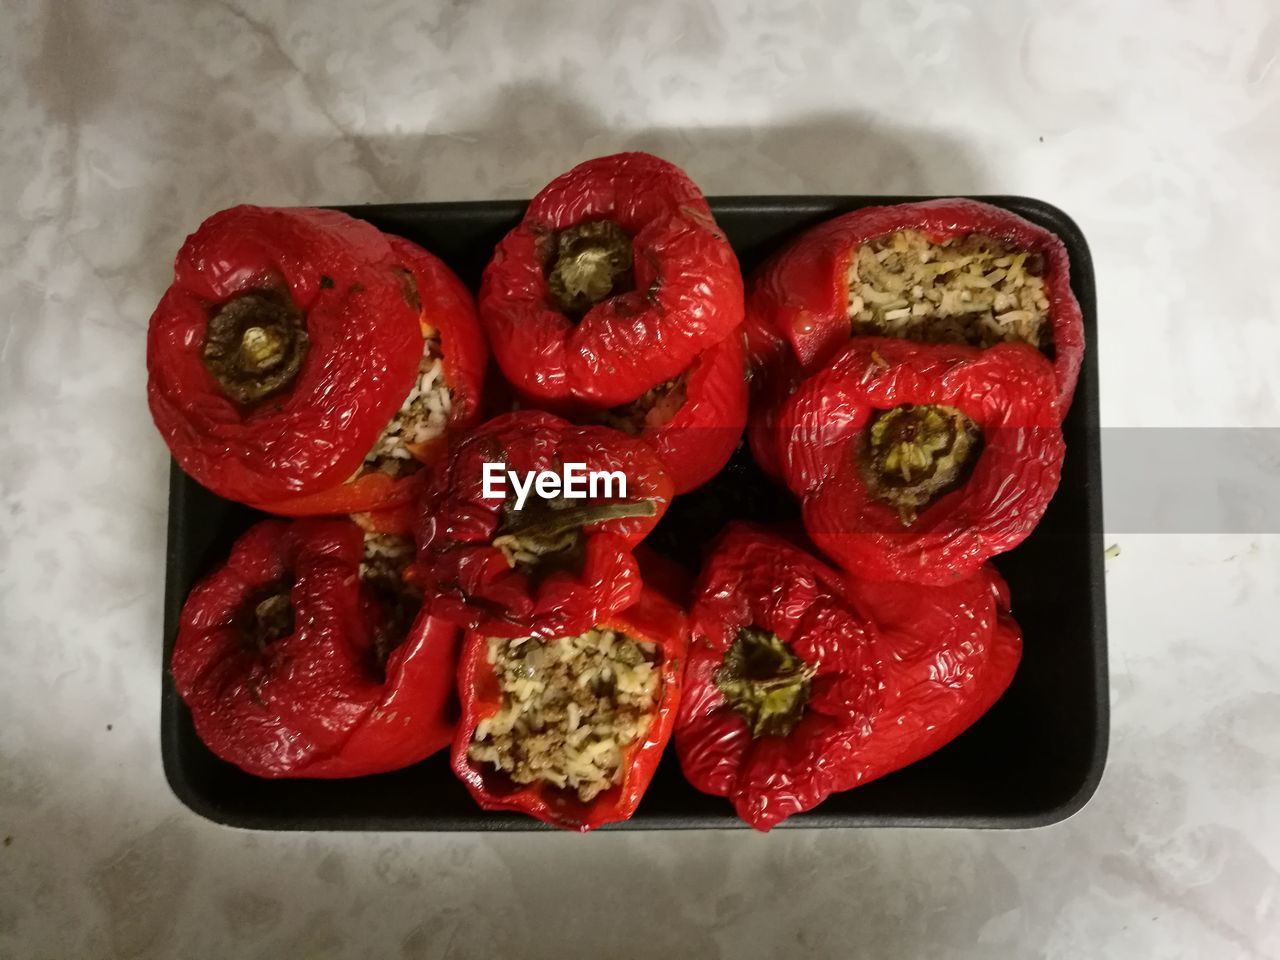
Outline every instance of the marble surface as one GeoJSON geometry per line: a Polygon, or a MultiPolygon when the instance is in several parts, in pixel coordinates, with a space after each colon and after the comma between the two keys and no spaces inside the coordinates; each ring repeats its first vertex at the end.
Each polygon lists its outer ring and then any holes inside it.
{"type": "Polygon", "coordinates": [[[0,956],[18,958],[476,956],[1255,957],[1280,956],[1280,645],[1280,542],[1273,535],[1138,535],[1118,520],[1108,537],[1122,548],[1108,569],[1114,717],[1110,762],[1098,796],[1069,822],[1032,832],[893,831],[597,836],[269,835],[218,828],[183,809],[164,784],[157,742],[166,455],[144,406],[143,332],[181,239],[209,212],[240,201],[292,204],[523,196],[576,160],[622,148],[652,149],[685,166],[709,193],[1031,193],[1068,209],[1087,233],[1099,268],[1104,417],[1108,426],[1279,426],[1280,261],[1273,228],[1280,195],[1280,12],[1265,0],[1122,5],[1095,0],[1024,4],[752,2],[564,5],[507,3],[6,0],[0,44],[0,561],[0,956]]]}

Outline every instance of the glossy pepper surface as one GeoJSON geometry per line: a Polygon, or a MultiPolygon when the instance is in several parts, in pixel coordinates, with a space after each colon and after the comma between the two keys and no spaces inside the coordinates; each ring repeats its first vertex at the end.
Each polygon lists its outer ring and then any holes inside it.
{"type": "Polygon", "coordinates": [[[218,495],[256,506],[324,492],[349,479],[412,387],[423,347],[418,308],[407,299],[397,255],[387,239],[370,225],[333,211],[239,206],[213,215],[185,242],[176,259],[174,280],[151,318],[148,336],[148,396],[153,418],[175,458],[187,473],[218,495]]]}
{"type": "Polygon", "coordinates": [[[967,729],[999,699],[1012,680],[1022,655],[1021,631],[1010,614],[1008,587],[989,563],[968,578],[943,587],[849,579],[849,595],[877,626],[887,657],[882,666],[884,696],[870,736],[851,763],[842,770],[843,789],[851,789],[928,756],[967,729]]]}
{"type": "Polygon", "coordinates": [[[189,707],[198,735],[217,756],[261,777],[349,777],[394,770],[425,758],[450,743],[457,716],[452,690],[460,633],[454,626],[419,612],[402,639],[396,634],[395,612],[359,575],[365,547],[363,531],[345,519],[259,522],[236,541],[228,560],[194,588],[184,606],[171,662],[176,688],[189,707]]]}
{"type": "Polygon", "coordinates": [[[741,438],[746,423],[748,403],[744,350],[741,338],[736,332],[698,356],[682,374],[650,390],[638,400],[595,416],[595,420],[641,438],[651,445],[670,474],[676,495],[688,492],[707,482],[726,465],[741,438]]]}
{"type": "Polygon", "coordinates": [[[849,314],[849,266],[859,246],[902,230],[917,230],[934,243],[975,234],[991,237],[1040,259],[1048,309],[1049,344],[1044,347],[1054,366],[1059,414],[1065,416],[1074,392],[1085,347],[1082,311],[1070,287],[1070,266],[1065,246],[1056,235],[1004,209],[969,199],[945,199],[859,209],[816,226],[774,256],[753,276],[748,290],[745,328],[754,376],[749,436],[755,458],[768,473],[779,477],[776,422],[783,401],[806,376],[821,368],[830,356],[841,349],[854,331],[849,314]]]}
{"type": "Polygon", "coordinates": [[[354,476],[331,488],[312,494],[257,505],[268,512],[294,516],[304,516],[374,511],[409,512],[429,477],[429,471],[442,460],[450,440],[480,421],[488,354],[471,295],[462,282],[440,259],[409,241],[389,234],[386,238],[403,269],[400,277],[410,303],[417,305],[422,337],[438,339],[443,379],[449,394],[449,407],[445,429],[433,438],[406,445],[413,458],[408,467],[389,472],[366,461],[354,476]]]}
{"type": "Polygon", "coordinates": [[[988,558],[1013,548],[1035,528],[1057,489],[1064,449],[1055,400],[1056,387],[1050,365],[1037,351],[1023,344],[1003,344],[987,349],[879,338],[857,338],[798,389],[783,408],[779,429],[782,469],[787,485],[801,499],[804,524],[815,544],[851,573],[867,579],[942,584],[972,575],[988,558]]]}
{"type": "Polygon", "coordinates": [[[568,413],[590,408],[601,409],[631,402],[652,387],[680,374],[702,351],[720,341],[742,322],[743,286],[735,254],[720,231],[701,192],[678,167],[646,153],[625,153],[588,160],[551,182],[533,198],[520,224],[500,242],[482,280],[479,302],[480,317],[500,369],[528,404],[568,413]]]}
{"type": "Polygon", "coordinates": [[[654,451],[641,440],[602,426],[576,426],[544,411],[519,411],[493,419],[472,433],[451,452],[447,469],[439,472],[422,500],[418,533],[419,553],[415,571],[429,597],[433,613],[492,637],[559,636],[579,633],[638,599],[642,583],[632,550],[662,516],[673,492],[671,481],[654,451]],[[520,510],[512,483],[503,480],[497,496],[485,497],[484,464],[499,464],[523,478],[545,470],[563,475],[566,464],[580,464],[585,472],[617,472],[626,476],[625,498],[619,484],[582,499],[538,495],[533,489],[520,510]]]}
{"type": "Polygon", "coordinates": [[[476,762],[467,754],[478,723],[502,709],[502,697],[492,664],[487,660],[488,638],[484,633],[467,633],[457,675],[462,712],[452,750],[453,768],[482,809],[519,811],[560,828],[585,832],[608,823],[630,819],[653,777],[672,732],[681,695],[681,684],[688,641],[688,623],[682,611],[662,595],[646,588],[628,609],[611,613],[595,626],[614,630],[637,642],[653,644],[659,652],[660,687],[651,724],[646,734],[623,749],[620,782],[586,803],[574,793],[543,782],[520,784],[486,764],[476,762]]]}
{"type": "Polygon", "coordinates": [[[728,798],[743,821],[765,831],[792,815],[812,808],[834,791],[843,789],[883,702],[881,651],[875,629],[845,595],[841,574],[779,537],[747,525],[732,523],[714,545],[699,579],[690,615],[691,641],[675,741],[685,778],[699,790],[728,798]]]}

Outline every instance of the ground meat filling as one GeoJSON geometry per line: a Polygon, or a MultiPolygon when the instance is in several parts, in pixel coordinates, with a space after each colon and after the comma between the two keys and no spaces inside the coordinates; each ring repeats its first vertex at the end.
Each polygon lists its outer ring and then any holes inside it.
{"type": "Polygon", "coordinates": [[[912,526],[921,510],[945,493],[955,489],[967,479],[981,447],[981,429],[957,408],[940,405],[907,405],[876,413],[866,426],[858,452],[858,463],[869,491],[874,497],[895,508],[903,525],[912,526]]]}
{"type": "Polygon", "coordinates": [[[541,642],[535,639],[489,639],[487,659],[493,667],[502,695],[501,710],[477,724],[467,754],[475,763],[488,764],[520,785],[543,783],[573,792],[584,804],[622,781],[624,749],[645,735],[653,721],[660,692],[658,654],[654,644],[636,641],[617,631],[597,627],[582,634],[541,642]]]}
{"type": "Polygon", "coordinates": [[[387,660],[393,650],[404,641],[422,606],[422,592],[404,580],[404,572],[415,555],[412,538],[388,534],[366,533],[364,540],[364,556],[359,568],[359,575],[377,609],[375,621],[372,653],[376,672],[384,673],[387,660]]]}
{"type": "Polygon", "coordinates": [[[916,341],[962,343],[981,348],[1008,341],[1023,341],[1048,353],[1053,349],[1048,323],[1049,302],[1043,280],[1044,262],[1042,254],[1015,250],[995,238],[975,233],[934,244],[918,231],[905,229],[857,247],[848,269],[848,313],[853,334],[898,337],[916,341]]]}
{"type": "Polygon", "coordinates": [[[674,378],[652,387],[636,400],[628,404],[612,408],[599,415],[596,422],[638,437],[644,430],[664,426],[674,418],[687,400],[686,375],[682,373],[674,378]]]}
{"type": "Polygon", "coordinates": [[[424,337],[424,348],[417,377],[402,406],[385,428],[364,460],[361,471],[379,471],[395,477],[416,471],[420,465],[414,454],[414,448],[442,436],[447,427],[452,407],[452,395],[445,381],[440,336],[434,331],[424,337]]]}

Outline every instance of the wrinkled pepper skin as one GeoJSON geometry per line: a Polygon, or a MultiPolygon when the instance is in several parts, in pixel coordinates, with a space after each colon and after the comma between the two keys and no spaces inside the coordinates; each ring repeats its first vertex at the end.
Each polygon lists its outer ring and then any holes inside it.
{"type": "Polygon", "coordinates": [[[745,325],[750,361],[754,372],[750,438],[753,453],[763,469],[777,478],[780,474],[776,445],[776,419],[786,398],[805,377],[817,370],[850,339],[848,268],[856,247],[900,230],[917,229],[933,242],[973,233],[987,234],[1022,249],[1041,253],[1045,262],[1044,280],[1050,304],[1049,319],[1059,415],[1065,417],[1075,389],[1085,345],[1082,311],[1071,290],[1069,261],[1065,247],[1056,235],[1004,209],[969,199],[948,199],[864,208],[832,219],[810,230],[772,258],[753,276],[748,290],[745,325]]]}
{"type": "Polygon", "coordinates": [[[412,386],[423,346],[416,307],[407,300],[397,257],[389,241],[372,226],[334,211],[238,206],[213,215],[185,242],[176,259],[174,280],[150,320],[147,355],[149,404],[157,427],[183,470],[218,496],[254,505],[272,504],[325,491],[350,478],[412,386]],[[268,293],[302,314],[308,344],[299,372],[285,388],[246,407],[230,397],[202,362],[202,351],[213,312],[242,294],[268,293]]]}
{"type": "Polygon", "coordinates": [[[480,318],[499,367],[527,404],[567,414],[612,407],[633,401],[651,387],[678,375],[699,353],[722,340],[743,321],[743,283],[734,252],[718,228],[700,191],[678,167],[646,153],[624,153],[589,160],[555,179],[533,198],[520,224],[500,242],[484,274],[479,297],[480,318]],[[547,274],[560,230],[599,220],[613,220],[631,239],[634,281],[630,288],[597,301],[576,324],[553,300],[547,274]]]}
{"type": "Polygon", "coordinates": [[[492,665],[487,662],[487,637],[484,633],[467,632],[457,675],[462,715],[452,747],[453,769],[482,809],[520,812],[562,829],[585,833],[605,824],[629,819],[636,809],[653,776],[672,733],[681,696],[681,687],[688,641],[688,623],[682,611],[666,598],[646,588],[632,606],[605,617],[597,626],[622,632],[635,640],[654,644],[661,652],[661,690],[653,722],[646,736],[628,746],[624,752],[622,782],[585,804],[575,794],[544,784],[522,785],[468,758],[468,748],[478,723],[501,710],[501,699],[492,665]]]}
{"type": "Polygon", "coordinates": [[[746,422],[748,403],[744,350],[741,337],[735,333],[696,358],[685,373],[685,400],[674,415],[665,422],[646,423],[638,435],[652,446],[672,478],[675,495],[687,493],[706,483],[726,465],[741,439],[746,422]]]}
{"type": "MultiPolygon", "coordinates": [[[[433,614],[492,637],[560,636],[580,633],[612,613],[630,606],[639,596],[642,581],[632,551],[662,516],[672,495],[672,483],[655,452],[641,440],[605,427],[574,425],[543,411],[518,411],[495,418],[473,432],[451,452],[446,470],[440,470],[419,507],[418,559],[414,572],[428,594],[433,614]],[[564,463],[585,463],[587,471],[621,471],[627,477],[627,501],[652,501],[652,515],[605,519],[582,526],[578,562],[570,567],[532,573],[511,563],[493,541],[503,533],[505,496],[484,498],[483,463],[504,463],[506,469],[520,473],[548,470],[560,473],[564,463]]],[[[598,507],[605,500],[569,501],[598,507]]],[[[541,500],[531,491],[525,510],[541,500]]]]}
{"type": "Polygon", "coordinates": [[[845,596],[843,578],[835,570],[777,536],[742,523],[732,523],[716,542],[700,575],[690,616],[691,641],[675,741],[685,779],[702,792],[728,797],[741,820],[765,832],[792,815],[813,808],[833,792],[843,789],[883,702],[881,651],[875,628],[845,596]],[[718,688],[715,678],[740,628],[757,627],[777,635],[802,660],[816,670],[802,718],[788,734],[753,737],[748,723],[718,688]]]}
{"type": "Polygon", "coordinates": [[[811,809],[832,793],[856,788],[933,753],[971,726],[1002,695],[1014,676],[1021,654],[1021,633],[1009,613],[1008,587],[989,564],[970,578],[942,587],[848,579],[787,540],[760,528],[731,523],[715,546],[700,578],[691,615],[691,643],[675,740],[685,777],[699,790],[731,799],[739,816],[754,828],[767,831],[793,814],[811,809]],[[746,721],[732,708],[715,682],[737,630],[750,624],[774,632],[816,670],[804,716],[789,734],[752,737],[746,721]]]}
{"type": "Polygon", "coordinates": [[[851,764],[842,771],[844,789],[850,789],[904,767],[936,751],[971,726],[999,699],[1011,682],[1021,658],[1022,634],[1009,612],[1009,588],[989,563],[972,576],[944,587],[865,581],[849,578],[849,594],[876,625],[889,656],[883,663],[884,698],[870,737],[851,764]]]}
{"type": "Polygon", "coordinates": [[[887,338],[855,338],[817,374],[809,378],[786,403],[780,418],[781,467],[787,486],[800,498],[805,528],[815,544],[851,574],[870,580],[944,584],[971,576],[988,559],[1020,544],[1039,522],[1058,487],[1064,448],[1055,399],[1057,390],[1051,366],[1038,351],[1023,344],[1006,343],[983,350],[956,345],[919,343],[887,338]],[[903,405],[944,405],[959,409],[982,429],[982,445],[966,481],[924,507],[912,525],[906,527],[892,506],[873,498],[856,458],[871,415],[903,405]]]}
{"type": "MultiPolygon", "coordinates": [[[[386,236],[402,267],[412,276],[412,297],[420,303],[419,322],[423,335],[439,332],[444,376],[452,397],[447,429],[438,437],[410,448],[416,460],[428,468],[435,467],[444,456],[451,436],[458,435],[477,424],[482,414],[482,400],[488,354],[471,296],[462,282],[440,259],[402,237],[386,236]]],[[[364,469],[358,476],[318,493],[260,505],[265,511],[294,517],[375,511],[411,511],[428,478],[428,471],[419,470],[396,478],[375,469],[364,469]]]]}
{"type": "Polygon", "coordinates": [[[297,521],[264,521],[249,529],[234,545],[228,560],[193,589],[183,609],[170,667],[178,691],[190,709],[197,733],[215,755],[258,777],[347,778],[394,770],[417,762],[451,743],[457,717],[453,691],[460,631],[422,612],[379,669],[373,644],[383,613],[358,577],[363,551],[363,531],[347,520],[309,519],[297,521]],[[283,636],[261,645],[245,632],[257,602],[289,583],[294,626],[283,636]]]}

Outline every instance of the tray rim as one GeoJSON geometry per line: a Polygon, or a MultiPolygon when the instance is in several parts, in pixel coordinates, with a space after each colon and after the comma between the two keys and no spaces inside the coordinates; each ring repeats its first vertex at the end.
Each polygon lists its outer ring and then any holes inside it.
{"type": "MultiPolygon", "coordinates": [[[[706,197],[714,213],[748,213],[766,206],[830,217],[833,206],[855,208],[953,198],[975,199],[1020,213],[1033,209],[1068,246],[1073,283],[1083,294],[1080,305],[1089,331],[1075,398],[1090,397],[1091,414],[1082,423],[1085,441],[1073,454],[1083,457],[1084,498],[1091,528],[1087,531],[1091,647],[1094,661],[1094,738],[1090,762],[1078,789],[1053,807],[1025,815],[956,814],[936,816],[916,815],[822,813],[821,807],[785,821],[775,829],[790,830],[884,827],[905,828],[1032,829],[1064,821],[1082,809],[1096,793],[1104,773],[1110,745],[1110,701],[1104,553],[1096,280],[1092,254],[1082,229],[1070,215],[1051,202],[1019,194],[890,195],[868,194],[733,194],[706,197]]],[[[179,558],[174,546],[184,535],[187,477],[171,457],[170,462],[161,662],[160,735],[162,764],[168,788],[183,805],[206,820],[232,828],[259,831],[423,832],[562,832],[528,817],[494,815],[477,808],[471,817],[433,817],[427,826],[417,819],[361,814],[284,820],[276,814],[250,815],[230,813],[199,794],[182,778],[174,718],[183,708],[167,666],[183,598],[176,598],[179,558]]],[[[339,205],[332,207],[352,214],[437,216],[479,213],[518,216],[528,202],[526,198],[339,205]]],[[[607,831],[646,831],[750,829],[729,811],[713,823],[646,817],[604,826],[607,831]]]]}

